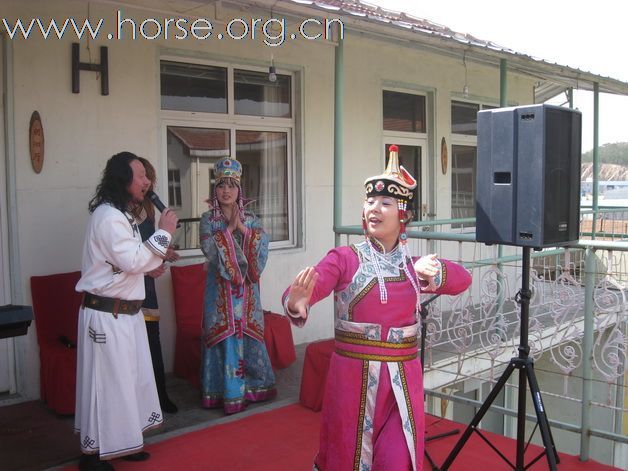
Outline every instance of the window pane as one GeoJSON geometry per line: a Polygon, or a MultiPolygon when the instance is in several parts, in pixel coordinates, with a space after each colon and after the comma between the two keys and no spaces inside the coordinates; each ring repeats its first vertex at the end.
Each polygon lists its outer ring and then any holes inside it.
{"type": "Polygon", "coordinates": [[[475,217],[475,192],[476,170],[476,148],[471,146],[462,146],[454,145],[452,148],[452,218],[462,218],[475,217]]]}
{"type": "Polygon", "coordinates": [[[180,177],[180,173],[179,169],[168,169],[168,194],[169,198],[168,201],[170,207],[177,208],[181,207],[181,198],[180,177]]]}
{"type": "MultiPolygon", "coordinates": [[[[421,181],[421,148],[417,146],[399,145],[399,157],[400,163],[419,183],[414,190],[414,194],[412,206],[414,211],[412,221],[418,221],[421,219],[421,209],[422,207],[421,194],[419,190],[419,186],[421,181]]],[[[388,164],[389,149],[390,144],[385,145],[386,165],[388,164]]]]}
{"type": "Polygon", "coordinates": [[[198,248],[198,217],[207,210],[207,204],[203,201],[210,196],[210,182],[207,177],[216,161],[222,157],[231,155],[229,140],[230,133],[228,129],[211,129],[168,126],[167,131],[167,152],[169,176],[169,206],[178,203],[177,214],[181,221],[181,227],[175,234],[173,242],[181,249],[190,248],[198,248]],[[174,184],[179,179],[179,185],[174,184]],[[170,180],[173,184],[170,188],[170,180]]]}
{"type": "Polygon", "coordinates": [[[383,90],[383,129],[393,131],[415,132],[426,133],[425,114],[425,96],[383,90]]]}
{"type": "Polygon", "coordinates": [[[161,61],[161,109],[185,111],[193,111],[219,113],[227,113],[227,69],[222,67],[161,61]]]}
{"type": "Polygon", "coordinates": [[[269,235],[271,241],[287,240],[289,237],[288,204],[287,137],[287,133],[239,130],[236,133],[236,157],[243,165],[242,186],[245,197],[254,200],[246,207],[255,213],[260,219],[265,230],[269,235]]]}
{"type": "Polygon", "coordinates": [[[268,77],[268,73],[240,70],[236,69],[234,72],[234,88],[235,110],[235,114],[274,117],[283,117],[287,118],[291,117],[291,76],[276,74],[277,78],[275,82],[271,82],[268,77]]]}
{"type": "Polygon", "coordinates": [[[477,113],[479,110],[479,105],[471,103],[452,101],[451,110],[451,123],[452,133],[456,134],[473,135],[477,135],[477,113]]]}

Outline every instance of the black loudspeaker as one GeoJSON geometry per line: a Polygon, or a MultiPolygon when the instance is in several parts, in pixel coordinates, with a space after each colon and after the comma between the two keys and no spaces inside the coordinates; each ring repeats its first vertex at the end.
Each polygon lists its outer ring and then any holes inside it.
{"type": "Polygon", "coordinates": [[[477,118],[476,241],[491,244],[501,244],[535,248],[558,246],[579,240],[580,200],[581,126],[581,113],[575,110],[546,104],[493,109],[480,111],[477,118]]]}

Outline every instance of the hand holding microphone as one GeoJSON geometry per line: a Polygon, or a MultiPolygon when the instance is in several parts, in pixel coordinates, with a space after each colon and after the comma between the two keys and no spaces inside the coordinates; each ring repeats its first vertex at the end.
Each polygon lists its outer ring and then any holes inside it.
{"type": "Polygon", "coordinates": [[[146,196],[161,213],[162,213],[158,224],[159,228],[165,230],[171,234],[174,234],[175,230],[181,226],[178,222],[178,218],[174,212],[166,207],[157,194],[150,190],[146,192],[146,196]]]}

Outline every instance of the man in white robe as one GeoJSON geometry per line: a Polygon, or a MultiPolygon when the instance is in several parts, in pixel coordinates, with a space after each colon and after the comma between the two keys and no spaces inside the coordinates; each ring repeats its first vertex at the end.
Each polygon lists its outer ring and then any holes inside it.
{"type": "Polygon", "coordinates": [[[79,465],[80,470],[110,470],[114,467],[107,461],[120,456],[132,462],[149,459],[149,454],[143,451],[143,432],[160,425],[163,421],[154,378],[144,319],[140,307],[145,296],[144,285],[144,273],[153,270],[162,264],[177,223],[177,216],[168,208],[162,213],[157,231],[143,243],[130,209],[141,202],[150,185],[143,166],[133,153],[123,152],[113,156],[107,163],[102,179],[89,206],[92,215],[87,228],[83,250],[82,275],[75,289],[83,294],[83,302],[79,312],[75,430],[81,437],[82,456],[79,465]]]}

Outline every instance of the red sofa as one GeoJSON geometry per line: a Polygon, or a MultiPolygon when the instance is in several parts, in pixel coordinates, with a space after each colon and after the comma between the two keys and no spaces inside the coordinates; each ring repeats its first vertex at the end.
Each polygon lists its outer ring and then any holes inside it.
{"type": "Polygon", "coordinates": [[[76,380],[78,312],[81,304],[81,294],[74,291],[81,274],[80,270],[67,273],[31,277],[31,289],[33,309],[40,355],[40,388],[42,400],[52,409],[60,414],[74,414],[75,408],[76,380]]]}
{"type": "MultiPolygon", "coordinates": [[[[176,336],[174,368],[174,374],[186,380],[195,387],[200,388],[201,341],[203,309],[203,302],[206,273],[203,268],[203,263],[183,266],[171,266],[170,270],[172,278],[177,331],[176,336]]],[[[287,367],[296,360],[296,356],[290,323],[285,317],[268,311],[264,311],[265,332],[265,342],[273,368],[278,369],[287,367]]]]}

